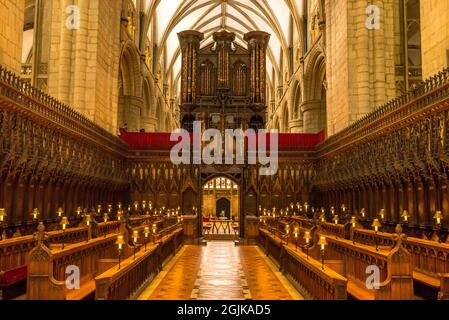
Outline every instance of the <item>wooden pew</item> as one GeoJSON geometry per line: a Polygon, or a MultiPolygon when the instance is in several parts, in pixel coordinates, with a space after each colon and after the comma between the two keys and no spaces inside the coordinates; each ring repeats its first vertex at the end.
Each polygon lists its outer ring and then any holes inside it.
{"type": "MultiPolygon", "coordinates": [[[[417,238],[409,237],[403,241],[405,246],[412,256],[413,266],[413,276],[414,280],[433,289],[434,291],[438,291],[435,298],[442,299],[449,299],[449,289],[448,285],[449,273],[449,245],[445,243],[439,243],[435,241],[421,239],[417,238]]],[[[375,231],[358,228],[353,230],[353,239],[358,243],[373,245],[377,242],[383,247],[392,247],[395,242],[393,234],[380,232],[376,234],[375,231]]]]}
{"type": "Polygon", "coordinates": [[[117,234],[112,234],[105,237],[98,238],[85,242],[67,245],[64,249],[55,249],[51,250],[44,244],[45,236],[45,227],[41,224],[38,228],[38,232],[36,233],[37,243],[36,247],[31,250],[28,260],[28,272],[27,295],[27,300],[79,300],[89,296],[95,291],[95,284],[94,279],[97,274],[98,266],[99,259],[115,258],[117,254],[117,249],[115,243],[117,238],[117,234]],[[81,285],[79,290],[68,290],[66,286],[66,268],[69,266],[77,266],[80,270],[80,281],[81,285]]]}
{"type": "Polygon", "coordinates": [[[141,289],[145,287],[160,272],[162,262],[166,260],[168,256],[175,255],[179,247],[182,243],[183,235],[183,229],[178,226],[159,234],[157,243],[147,245],[147,250],[140,249],[136,254],[135,258],[131,256],[122,262],[120,268],[116,265],[95,278],[96,288],[96,300],[124,300],[136,297],[141,293],[141,289]]]}
{"type": "Polygon", "coordinates": [[[320,262],[311,257],[305,256],[307,255],[296,249],[295,245],[291,243],[287,245],[282,239],[272,234],[267,229],[259,228],[259,243],[264,249],[268,256],[272,256],[279,264],[283,272],[292,282],[302,294],[311,299],[324,300],[347,300],[347,279],[333,270],[329,268],[322,269],[320,262]]]}
{"type": "MultiPolygon", "coordinates": [[[[29,253],[35,246],[35,240],[33,235],[29,235],[0,241],[0,298],[5,300],[12,299],[26,292],[27,264],[27,260],[29,253]]],[[[63,241],[68,244],[87,240],[89,230],[85,227],[67,229],[64,233],[61,231],[52,231],[48,233],[48,237],[46,241],[49,246],[63,241]]]]}
{"type": "MultiPolygon", "coordinates": [[[[334,268],[342,268],[344,276],[348,278],[348,293],[352,296],[358,299],[369,300],[410,300],[414,299],[413,283],[413,271],[412,256],[403,243],[405,235],[402,234],[402,230],[398,230],[396,237],[394,248],[381,248],[377,251],[373,246],[361,244],[353,244],[352,240],[341,239],[318,230],[318,236],[325,236],[328,243],[325,252],[327,260],[336,261],[340,261],[341,265],[334,266],[334,268]],[[380,278],[379,289],[369,290],[366,285],[367,271],[368,266],[375,266],[379,267],[380,273],[380,278]]],[[[319,257],[320,253],[317,245],[314,245],[310,250],[313,257],[319,257]]]]}

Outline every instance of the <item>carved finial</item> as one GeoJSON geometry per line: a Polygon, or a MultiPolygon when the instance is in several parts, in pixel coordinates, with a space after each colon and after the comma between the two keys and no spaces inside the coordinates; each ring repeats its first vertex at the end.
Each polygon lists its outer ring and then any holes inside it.
{"type": "Polygon", "coordinates": [[[403,230],[402,226],[399,224],[398,223],[395,229],[396,234],[399,236],[402,234],[403,230]]]}
{"type": "Polygon", "coordinates": [[[43,223],[41,222],[40,222],[37,228],[37,232],[34,235],[34,239],[38,241],[38,245],[42,245],[43,243],[46,239],[48,235],[47,234],[45,231],[45,227],[43,223]]]}

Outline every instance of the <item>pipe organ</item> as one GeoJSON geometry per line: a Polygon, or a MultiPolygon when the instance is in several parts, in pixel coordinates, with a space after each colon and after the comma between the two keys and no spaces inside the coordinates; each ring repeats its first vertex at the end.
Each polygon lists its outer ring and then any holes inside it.
{"type": "Polygon", "coordinates": [[[247,43],[247,49],[236,43],[236,34],[223,30],[213,33],[213,42],[202,47],[200,47],[205,35],[196,31],[188,30],[178,34],[182,52],[181,91],[181,117],[183,128],[191,131],[193,121],[203,121],[203,129],[214,128],[223,131],[227,129],[261,129],[265,127],[266,117],[266,52],[270,38],[270,34],[260,31],[256,31],[246,34],[244,39],[247,43]]]}

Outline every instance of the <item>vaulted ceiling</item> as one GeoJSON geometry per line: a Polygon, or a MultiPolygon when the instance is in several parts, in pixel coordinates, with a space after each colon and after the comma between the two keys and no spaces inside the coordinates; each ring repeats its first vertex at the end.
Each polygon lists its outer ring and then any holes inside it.
{"type": "MultiPolygon", "coordinates": [[[[205,36],[202,46],[208,45],[212,40],[213,33],[223,28],[236,33],[237,37],[236,43],[246,47],[243,41],[243,34],[253,30],[262,30],[271,34],[270,46],[268,51],[267,68],[269,72],[269,77],[272,78],[272,71],[279,72],[282,65],[281,61],[291,45],[291,31],[294,27],[300,34],[303,0],[144,0],[143,8],[146,13],[148,33],[149,38],[157,44],[159,48],[165,48],[166,60],[166,75],[172,74],[175,81],[179,78],[181,59],[177,33],[181,31],[191,29],[203,32],[205,36]]],[[[164,51],[160,49],[158,53],[159,60],[164,51]]]]}

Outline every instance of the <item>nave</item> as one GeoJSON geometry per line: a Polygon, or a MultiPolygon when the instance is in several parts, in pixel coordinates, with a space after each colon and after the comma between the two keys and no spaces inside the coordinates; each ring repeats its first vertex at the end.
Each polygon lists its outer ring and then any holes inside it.
{"type": "Polygon", "coordinates": [[[138,299],[163,300],[300,300],[304,299],[277,269],[272,262],[255,246],[237,247],[230,241],[211,241],[205,246],[185,246],[180,252],[159,276],[142,294],[138,299]]]}

